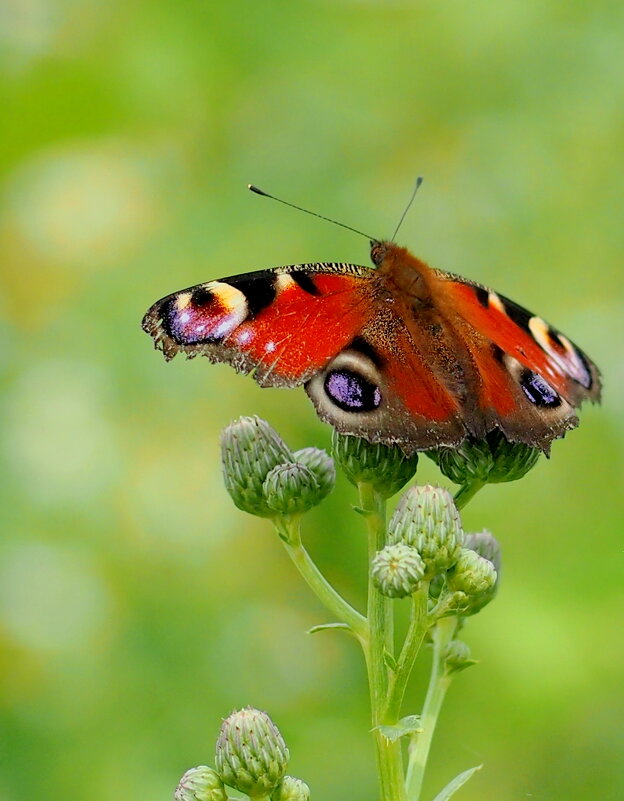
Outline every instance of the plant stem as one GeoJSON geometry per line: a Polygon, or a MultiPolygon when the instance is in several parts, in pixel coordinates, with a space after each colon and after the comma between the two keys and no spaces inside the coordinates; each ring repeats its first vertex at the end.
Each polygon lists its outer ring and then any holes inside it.
{"type": "Polygon", "coordinates": [[[428,601],[429,581],[423,581],[412,597],[412,602],[409,627],[406,636],[397,664],[396,670],[390,679],[388,698],[385,717],[388,722],[395,723],[399,719],[406,687],[421,646],[430,624],[428,613],[428,601]]]}
{"type": "Polygon", "coordinates": [[[370,640],[365,650],[371,702],[371,716],[374,733],[382,801],[406,801],[403,773],[402,753],[400,741],[391,741],[382,734],[378,727],[389,722],[384,717],[387,703],[389,683],[389,673],[385,657],[386,652],[392,657],[394,650],[394,623],[392,601],[380,594],[372,579],[370,564],[377,551],[384,547],[386,539],[385,500],[369,483],[359,483],[358,488],[361,508],[365,515],[368,533],[369,569],[368,596],[368,617],[370,632],[370,640]]]}
{"type": "Polygon", "coordinates": [[[310,588],[329,611],[338,618],[340,622],[347,624],[360,641],[363,647],[367,646],[369,638],[368,622],[365,617],[348,603],[333,587],[326,579],[308,553],[301,542],[299,524],[299,520],[288,520],[284,519],[275,524],[281,533],[286,533],[288,538],[282,537],[283,543],[289,556],[310,588]]]}
{"type": "Polygon", "coordinates": [[[421,720],[423,731],[412,736],[409,748],[409,760],[406,781],[407,796],[410,801],[419,801],[430,748],[437,721],[445,695],[452,677],[445,671],[445,655],[446,647],[453,638],[457,625],[457,617],[448,617],[440,619],[433,630],[433,637],[434,649],[431,674],[421,720]]]}
{"type": "Polygon", "coordinates": [[[485,482],[475,478],[473,481],[461,486],[454,496],[454,502],[458,510],[463,508],[482,487],[485,486],[485,482]]]}

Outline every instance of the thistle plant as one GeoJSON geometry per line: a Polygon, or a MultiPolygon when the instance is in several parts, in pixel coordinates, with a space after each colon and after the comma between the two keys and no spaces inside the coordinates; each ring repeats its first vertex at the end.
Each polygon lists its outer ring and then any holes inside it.
{"type": "MultiPolygon", "coordinates": [[[[446,477],[460,486],[454,498],[445,488],[413,485],[403,492],[389,521],[386,517],[386,501],[415,477],[419,455],[406,456],[399,448],[370,443],[352,436],[333,434],[332,457],[315,447],[293,452],[265,421],[252,417],[239,419],[224,430],[221,441],[225,485],[238,509],[270,520],[297,571],[335,620],[311,630],[343,630],[352,635],[362,649],[368,675],[372,737],[375,751],[381,801],[419,801],[432,740],[445,695],[455,675],[476,663],[460,635],[469,619],[494,599],[498,589],[501,561],[499,544],[490,532],[464,533],[459,511],[484,484],[519,479],[535,464],[539,454],[528,446],[509,443],[499,434],[490,434],[483,442],[467,442],[458,450],[443,449],[429,453],[446,477]],[[358,502],[354,508],[367,532],[369,562],[367,608],[359,611],[335,589],[319,569],[303,544],[301,525],[305,513],[323,501],[333,488],[336,474],[334,460],[357,490],[358,502]],[[432,645],[431,674],[421,710],[404,709],[406,689],[415,664],[425,645],[432,645]],[[410,604],[409,625],[400,647],[395,647],[394,617],[399,603],[410,604]]],[[[184,774],[176,791],[175,801],[228,801],[227,786],[254,799],[277,801],[306,801],[311,797],[307,783],[285,774],[290,754],[281,735],[266,713],[249,708],[231,714],[224,722],[218,737],[214,769],[202,765],[184,774]]],[[[447,801],[481,766],[473,766],[451,780],[433,801],[447,801]]]]}

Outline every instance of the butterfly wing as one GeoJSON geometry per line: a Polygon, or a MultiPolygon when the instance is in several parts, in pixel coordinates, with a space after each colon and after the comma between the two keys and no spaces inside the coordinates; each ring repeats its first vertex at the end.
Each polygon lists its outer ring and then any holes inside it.
{"type": "Polygon", "coordinates": [[[143,327],[168,360],[180,352],[191,358],[201,354],[214,362],[227,362],[240,372],[251,373],[262,386],[293,387],[304,383],[320,417],[342,432],[363,436],[370,440],[400,444],[407,450],[458,442],[466,435],[457,401],[431,371],[393,305],[393,299],[373,269],[350,264],[318,263],[282,267],[213,281],[173,293],[154,304],[143,318],[143,327]]]}
{"type": "Polygon", "coordinates": [[[543,320],[507,298],[483,287],[448,274],[436,271],[445,312],[457,335],[462,341],[476,370],[476,386],[471,394],[476,403],[476,408],[467,408],[465,413],[469,423],[472,416],[481,416],[487,429],[498,427],[510,440],[524,442],[547,451],[552,440],[579,424],[575,409],[586,400],[599,401],[601,388],[599,370],[584,353],[565,336],[543,320]]]}

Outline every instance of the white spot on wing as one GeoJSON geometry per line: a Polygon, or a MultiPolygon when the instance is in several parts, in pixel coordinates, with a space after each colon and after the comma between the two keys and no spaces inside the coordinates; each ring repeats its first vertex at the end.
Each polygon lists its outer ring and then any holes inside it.
{"type": "Polygon", "coordinates": [[[250,329],[242,330],[238,336],[238,339],[241,344],[246,344],[251,341],[252,337],[252,333],[250,329]]]}
{"type": "Polygon", "coordinates": [[[282,292],[295,285],[295,281],[289,274],[285,273],[278,273],[275,282],[275,287],[278,292],[282,292]]]}
{"type": "Polygon", "coordinates": [[[591,377],[570,341],[563,334],[558,334],[558,338],[566,352],[564,354],[553,345],[549,335],[549,326],[540,318],[534,315],[529,322],[529,327],[534,338],[561,371],[568,375],[583,386],[588,387],[591,382],[591,377]]]}
{"type": "Polygon", "coordinates": [[[175,302],[176,309],[180,311],[184,309],[190,303],[191,299],[191,292],[184,292],[179,294],[175,302]]]}
{"type": "Polygon", "coordinates": [[[490,308],[493,308],[504,314],[506,313],[504,306],[501,300],[495,292],[491,291],[488,294],[488,304],[490,308]]]}

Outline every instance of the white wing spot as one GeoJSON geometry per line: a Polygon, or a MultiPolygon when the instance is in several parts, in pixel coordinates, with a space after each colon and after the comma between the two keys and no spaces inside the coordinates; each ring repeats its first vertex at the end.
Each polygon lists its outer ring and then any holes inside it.
{"type": "Polygon", "coordinates": [[[268,341],[265,346],[265,350],[268,354],[276,350],[276,346],[275,342],[271,341],[268,341]]]}
{"type": "Polygon", "coordinates": [[[488,294],[488,305],[492,308],[494,308],[498,311],[504,314],[505,313],[505,308],[503,304],[498,295],[495,292],[491,291],[488,294]]]}

